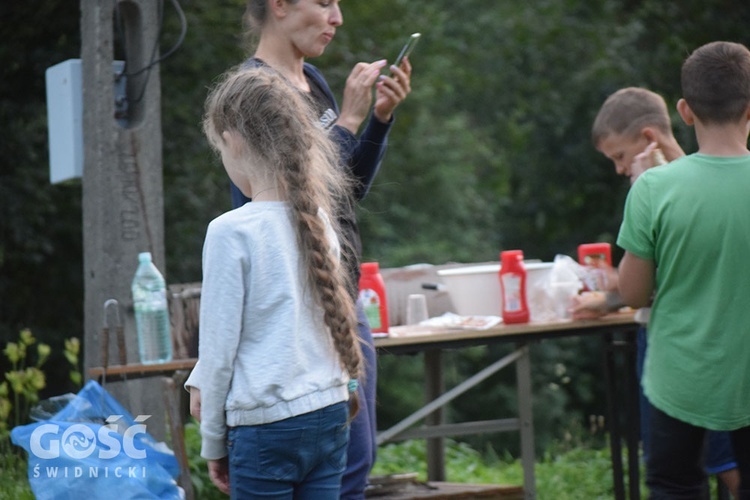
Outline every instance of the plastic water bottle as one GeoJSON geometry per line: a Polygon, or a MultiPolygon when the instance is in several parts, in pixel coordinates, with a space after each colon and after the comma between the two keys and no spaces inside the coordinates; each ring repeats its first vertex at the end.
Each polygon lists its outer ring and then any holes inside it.
{"type": "Polygon", "coordinates": [[[359,284],[359,299],[362,303],[371,331],[374,336],[387,336],[389,331],[389,325],[386,292],[384,281],[379,271],[379,263],[375,262],[361,263],[361,274],[359,284]]]}
{"type": "Polygon", "coordinates": [[[140,362],[146,364],[155,364],[172,360],[172,344],[165,281],[162,275],[153,263],[150,252],[143,252],[138,255],[139,264],[132,283],[132,290],[138,339],[140,362]]]}

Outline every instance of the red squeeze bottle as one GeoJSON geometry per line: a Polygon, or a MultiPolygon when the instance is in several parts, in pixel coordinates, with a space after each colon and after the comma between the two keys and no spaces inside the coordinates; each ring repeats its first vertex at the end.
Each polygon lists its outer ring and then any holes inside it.
{"type": "Polygon", "coordinates": [[[372,334],[388,334],[389,326],[386,293],[385,285],[382,276],[379,272],[379,265],[377,262],[361,263],[361,274],[359,282],[359,298],[363,305],[370,327],[372,334]]]}
{"type": "Polygon", "coordinates": [[[503,322],[507,324],[518,323],[527,323],[530,318],[526,295],[526,271],[523,262],[523,252],[519,250],[502,251],[500,255],[501,261],[501,267],[499,274],[502,296],[502,314],[503,322]]]}
{"type": "MultiPolygon", "coordinates": [[[[605,264],[610,267],[612,266],[611,253],[611,245],[608,243],[590,243],[588,244],[582,244],[578,246],[578,260],[580,265],[596,268],[601,268],[605,264]]],[[[584,283],[583,291],[590,291],[598,288],[596,274],[593,274],[591,279],[583,279],[584,283]],[[590,284],[586,282],[593,280],[590,284]]],[[[595,269],[594,273],[601,272],[595,269]]]]}
{"type": "Polygon", "coordinates": [[[597,261],[604,261],[608,266],[612,267],[611,252],[611,245],[608,243],[591,243],[589,244],[582,244],[578,246],[578,256],[579,264],[598,267],[597,261]]]}

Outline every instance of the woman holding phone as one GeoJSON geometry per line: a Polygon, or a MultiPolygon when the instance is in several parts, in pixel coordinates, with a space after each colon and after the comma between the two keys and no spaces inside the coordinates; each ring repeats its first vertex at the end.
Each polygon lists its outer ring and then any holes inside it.
{"type": "MultiPolygon", "coordinates": [[[[343,200],[345,206],[339,221],[347,252],[342,254],[342,261],[348,270],[352,299],[357,300],[361,246],[354,205],[366,195],[377,173],[386,150],[388,134],[392,125],[394,111],[410,92],[411,66],[407,56],[398,67],[391,65],[388,72],[381,73],[388,63],[384,58],[370,63],[361,62],[356,64],[347,79],[340,108],[321,72],[304,60],[322,55],[344,21],[338,0],[248,0],[245,17],[249,33],[256,42],[253,55],[246,63],[247,67],[267,66],[277,71],[309,100],[320,116],[320,124],[329,130],[340,151],[344,174],[352,176],[354,188],[349,200],[343,200]],[[358,135],[360,127],[366,121],[365,129],[358,135]]],[[[376,446],[375,400],[376,380],[376,360],[372,335],[361,305],[357,303],[358,331],[365,360],[365,375],[359,386],[359,411],[351,423],[347,462],[342,481],[341,499],[363,499],[368,475],[375,460],[376,446]]],[[[191,393],[191,413],[198,419],[200,410],[200,369],[195,369],[186,384],[191,393]]],[[[250,201],[232,184],[232,206],[236,208],[250,201]]]]}

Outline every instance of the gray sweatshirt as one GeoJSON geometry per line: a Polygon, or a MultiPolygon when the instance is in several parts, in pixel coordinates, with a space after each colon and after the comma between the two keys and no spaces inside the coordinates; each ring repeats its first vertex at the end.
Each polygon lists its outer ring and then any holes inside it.
{"type": "MultiPolygon", "coordinates": [[[[322,309],[315,304],[302,264],[287,202],[252,202],[218,217],[209,224],[203,250],[203,277],[200,313],[199,362],[185,385],[201,389],[201,414],[202,456],[207,459],[218,459],[227,455],[226,442],[227,427],[264,424],[317,410],[348,399],[348,377],[334,348],[330,333],[324,322],[322,309]]],[[[329,238],[338,256],[338,243],[326,216],[320,212],[329,229],[329,238]]]]}

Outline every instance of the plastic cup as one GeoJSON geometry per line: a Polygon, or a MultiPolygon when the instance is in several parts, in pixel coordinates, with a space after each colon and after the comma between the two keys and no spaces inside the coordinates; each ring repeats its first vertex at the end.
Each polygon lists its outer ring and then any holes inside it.
{"type": "Polygon", "coordinates": [[[409,325],[415,325],[429,318],[427,309],[426,298],[424,294],[409,294],[407,303],[406,324],[409,325]]]}

